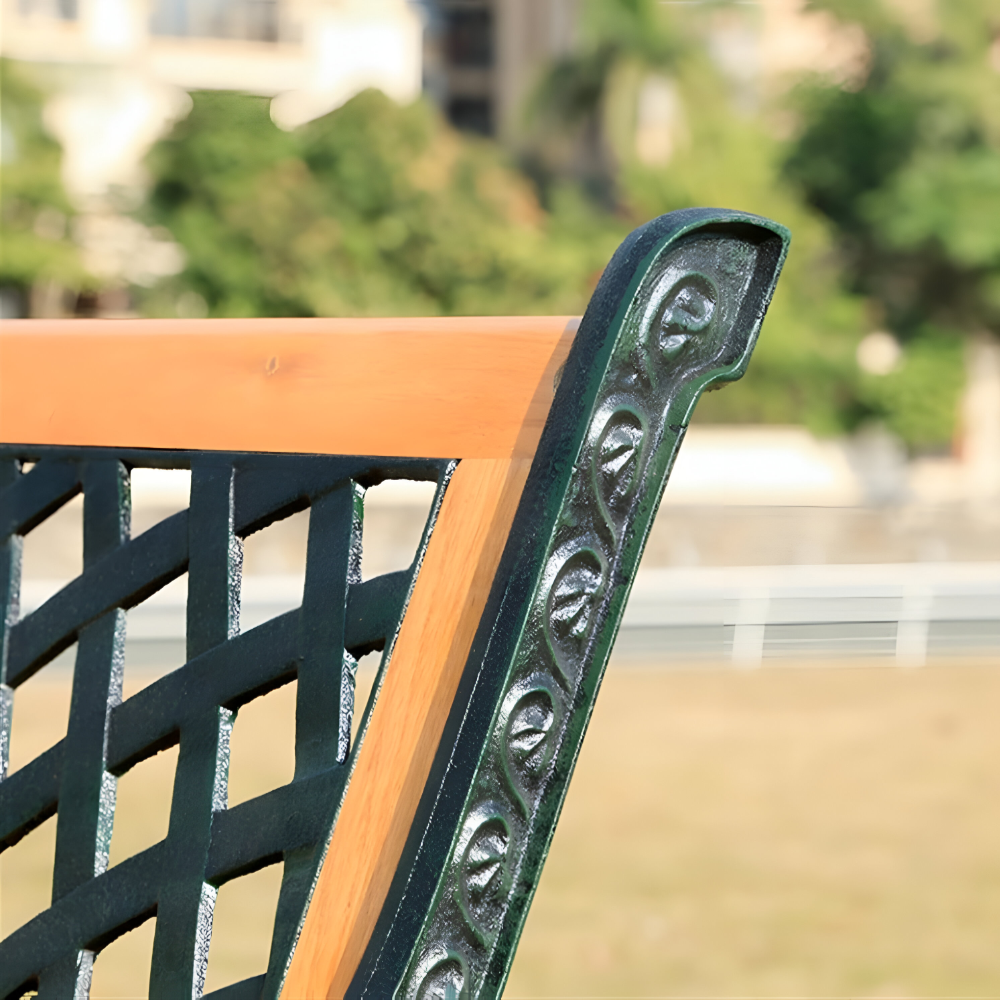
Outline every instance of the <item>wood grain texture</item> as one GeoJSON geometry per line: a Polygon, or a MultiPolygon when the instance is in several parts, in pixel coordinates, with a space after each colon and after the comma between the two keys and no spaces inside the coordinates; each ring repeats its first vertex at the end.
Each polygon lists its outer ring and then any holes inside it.
{"type": "Polygon", "coordinates": [[[564,351],[579,321],[565,317],[475,317],[467,318],[164,320],[7,320],[0,326],[0,441],[23,444],[380,455],[406,457],[501,458],[531,454],[524,442],[538,437],[552,398],[536,391],[542,383],[551,386],[554,357],[564,351]]]}
{"type": "Polygon", "coordinates": [[[342,998],[361,958],[384,901],[420,798],[514,515],[530,465],[529,458],[463,460],[452,478],[379,694],[282,993],[282,1000],[342,998]]]}
{"type": "Polygon", "coordinates": [[[514,458],[464,458],[449,484],[380,690],[281,995],[281,1000],[341,999],[356,970],[379,915],[402,852],[503,551],[554,392],[554,377],[566,360],[577,326],[573,321],[563,330],[536,385],[513,445],[514,458]]]}

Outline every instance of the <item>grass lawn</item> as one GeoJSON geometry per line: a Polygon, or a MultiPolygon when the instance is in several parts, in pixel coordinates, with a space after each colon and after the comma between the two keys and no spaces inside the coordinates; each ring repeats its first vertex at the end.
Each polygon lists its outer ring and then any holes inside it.
{"type": "MultiPolygon", "coordinates": [[[[508,986],[506,997],[1000,997],[1000,670],[996,666],[940,663],[913,671],[881,666],[674,671],[613,667],[606,680],[508,986]]],[[[218,903],[207,990],[264,970],[280,872],[275,867],[222,887],[218,903]]],[[[287,781],[291,773],[292,688],[243,709],[234,731],[230,804],[287,781]]],[[[149,845],[164,835],[176,749],[141,765],[120,781],[112,864],[149,845]]],[[[0,932],[5,935],[47,904],[55,825],[53,819],[0,858],[0,932]]],[[[68,710],[68,674],[46,679],[44,670],[16,695],[12,752],[15,767],[60,737],[68,710]]],[[[152,920],[106,949],[95,965],[93,997],[144,997],[153,927],[152,920]]]]}

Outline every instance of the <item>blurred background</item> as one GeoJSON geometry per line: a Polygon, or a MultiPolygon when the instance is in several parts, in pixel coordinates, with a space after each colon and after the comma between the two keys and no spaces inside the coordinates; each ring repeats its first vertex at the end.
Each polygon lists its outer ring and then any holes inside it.
{"type": "MultiPolygon", "coordinates": [[[[1000,996],[1000,669],[1000,14],[993,0],[424,0],[2,0],[0,50],[0,305],[3,317],[454,315],[581,312],[614,248],[632,228],[663,212],[694,205],[728,206],[773,217],[793,230],[793,247],[747,377],[701,401],[656,522],[506,995],[512,997],[1000,996]]],[[[271,868],[222,888],[208,989],[262,970],[278,876],[271,868]]],[[[232,804],[289,779],[293,693],[284,689],[242,710],[233,740],[232,804]]],[[[247,539],[243,627],[295,606],[301,595],[307,513],[247,539]]],[[[366,503],[365,573],[408,565],[431,497],[415,484],[375,488],[366,503]]],[[[130,613],[126,687],[133,691],[183,660],[183,580],[130,613]]],[[[175,750],[145,763],[121,779],[112,864],[163,837],[175,750]]],[[[36,606],[81,570],[81,507],[73,501],[26,538],[22,612],[36,606]]],[[[15,768],[63,735],[73,651],[17,691],[11,754],[15,768]]],[[[5,935],[48,904],[53,821],[0,857],[0,933],[5,935]]],[[[112,944],[95,964],[94,996],[144,996],[152,924],[112,944]]],[[[134,532],[187,505],[183,474],[135,473],[134,532]]],[[[375,665],[361,664],[362,692],[375,665]]]]}

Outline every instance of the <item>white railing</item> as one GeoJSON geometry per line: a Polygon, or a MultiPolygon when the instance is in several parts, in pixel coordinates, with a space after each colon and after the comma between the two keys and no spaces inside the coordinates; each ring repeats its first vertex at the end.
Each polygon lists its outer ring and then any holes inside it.
{"type": "MultiPolygon", "coordinates": [[[[880,658],[915,667],[936,656],[995,655],[1000,666],[1000,563],[915,563],[888,565],[855,565],[663,568],[639,570],[615,649],[614,662],[670,666],[698,662],[754,667],[768,661],[827,662],[832,658],[880,658]]],[[[181,577],[128,614],[126,662],[140,666],[165,668],[179,665],[184,659],[186,580],[181,577]]],[[[243,581],[241,627],[245,630],[299,605],[303,581],[297,576],[249,576],[243,581]]],[[[65,581],[27,580],[22,587],[22,614],[26,614],[59,589],[65,581]]]]}
{"type": "Polygon", "coordinates": [[[616,651],[617,661],[683,662],[692,659],[730,662],[736,666],[755,666],[768,659],[794,658],[803,660],[858,656],[891,658],[901,665],[920,665],[933,656],[997,654],[1000,664],[1000,563],[909,563],[889,565],[852,565],[672,568],[640,570],[626,611],[616,651]]]}

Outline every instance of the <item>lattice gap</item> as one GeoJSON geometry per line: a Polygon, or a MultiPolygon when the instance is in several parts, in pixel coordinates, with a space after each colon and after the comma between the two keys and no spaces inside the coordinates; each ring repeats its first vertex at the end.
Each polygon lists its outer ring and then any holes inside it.
{"type": "Polygon", "coordinates": [[[25,615],[39,606],[66,583],[81,573],[83,568],[83,496],[78,494],[33,528],[23,539],[22,562],[21,615],[25,615]]]}
{"type": "Polygon", "coordinates": [[[182,574],[138,605],[128,610],[125,641],[123,698],[127,699],[160,677],[182,666],[186,660],[185,635],[186,626],[187,574],[182,574]]]}
{"type": "Polygon", "coordinates": [[[72,673],[77,647],[75,642],[57,658],[16,689],[14,693],[10,740],[10,775],[55,745],[66,735],[70,710],[72,673]]]}
{"type": "Polygon", "coordinates": [[[156,922],[155,917],[151,917],[135,928],[117,938],[103,949],[94,959],[90,995],[95,1000],[139,1000],[149,996],[149,982],[156,922]]]}
{"type": "Polygon", "coordinates": [[[363,534],[362,579],[408,568],[413,562],[435,494],[436,483],[405,480],[389,480],[366,490],[363,534]]]}
{"type": "Polygon", "coordinates": [[[212,934],[205,987],[207,993],[266,971],[269,951],[282,875],[282,865],[274,864],[251,874],[231,880],[220,888],[214,910],[212,934]]]}
{"type": "Polygon", "coordinates": [[[355,695],[355,710],[352,722],[352,746],[355,745],[362,718],[369,703],[382,661],[383,651],[375,651],[360,658],[357,665],[355,695]]]}
{"type": "Polygon", "coordinates": [[[112,837],[109,855],[110,868],[162,841],[167,835],[173,786],[178,756],[178,746],[173,746],[139,763],[118,778],[112,837]]]}
{"type": "MultiPolygon", "coordinates": [[[[128,611],[125,652],[124,697],[128,698],[159,677],[183,665],[186,660],[185,631],[187,584],[187,574],[183,574],[128,611]]],[[[191,470],[136,467],[131,470],[131,538],[136,539],[164,521],[186,509],[190,503],[191,470]]]]}
{"type": "Polygon", "coordinates": [[[51,902],[56,836],[56,820],[53,815],[12,847],[0,854],[0,940],[48,908],[51,902]]]}
{"type": "Polygon", "coordinates": [[[188,507],[190,502],[191,472],[187,469],[167,469],[136,467],[131,470],[131,534],[134,539],[161,521],[188,507]]]}
{"type": "Polygon", "coordinates": [[[241,803],[290,782],[294,773],[295,704],[297,685],[294,681],[242,706],[237,713],[230,740],[230,758],[228,788],[228,807],[232,808],[241,803]]]}
{"type": "Polygon", "coordinates": [[[243,543],[243,566],[241,582],[241,631],[247,631],[267,620],[301,605],[305,579],[310,512],[307,508],[275,522],[247,536],[243,543]]]}

